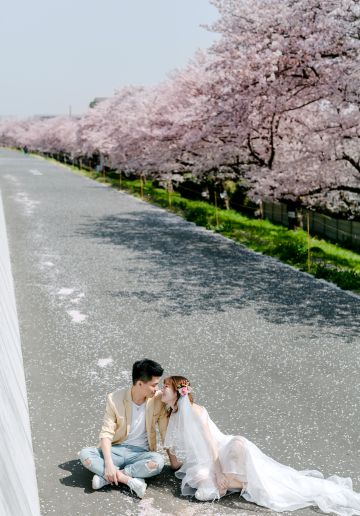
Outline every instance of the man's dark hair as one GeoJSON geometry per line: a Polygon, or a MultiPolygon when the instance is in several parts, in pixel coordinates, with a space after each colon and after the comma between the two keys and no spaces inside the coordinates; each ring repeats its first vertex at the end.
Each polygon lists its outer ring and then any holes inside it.
{"type": "Polygon", "coordinates": [[[146,382],[150,381],[153,377],[161,377],[164,371],[161,365],[154,361],[149,359],[144,359],[137,361],[133,365],[132,372],[132,376],[133,386],[139,380],[146,382]]]}

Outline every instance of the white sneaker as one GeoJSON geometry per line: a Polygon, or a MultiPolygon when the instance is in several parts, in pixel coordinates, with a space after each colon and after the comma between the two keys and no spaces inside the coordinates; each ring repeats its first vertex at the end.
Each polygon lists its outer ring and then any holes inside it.
{"type": "Polygon", "coordinates": [[[147,486],[147,485],[143,479],[137,478],[130,478],[127,484],[131,491],[135,492],[135,493],[139,498],[143,498],[144,497],[147,486]]]}
{"type": "Polygon", "coordinates": [[[96,490],[100,489],[106,485],[111,484],[107,480],[102,477],[95,474],[93,477],[92,482],[92,487],[95,491],[96,490]]]}
{"type": "Polygon", "coordinates": [[[214,491],[212,488],[208,488],[200,487],[195,493],[194,497],[200,501],[213,501],[220,498],[219,493],[218,491],[214,491]]]}

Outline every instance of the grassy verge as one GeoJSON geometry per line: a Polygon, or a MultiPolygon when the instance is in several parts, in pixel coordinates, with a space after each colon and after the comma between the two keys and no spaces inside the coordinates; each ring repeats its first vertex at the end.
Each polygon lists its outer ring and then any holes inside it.
{"type": "MultiPolygon", "coordinates": [[[[196,201],[187,199],[175,192],[170,195],[166,190],[154,187],[152,181],[147,181],[142,187],[139,179],[133,181],[123,177],[120,184],[119,175],[111,174],[106,176],[83,169],[82,174],[126,191],[145,200],[167,209],[199,225],[220,233],[243,244],[251,249],[276,258],[301,270],[308,272],[318,278],[322,278],[334,283],[344,289],[360,294],[360,254],[343,248],[337,245],[315,237],[309,238],[306,232],[302,229],[290,230],[282,226],[274,224],[267,220],[249,218],[233,210],[217,209],[212,205],[204,201],[196,201]]],[[[76,166],[65,165],[75,171],[80,172],[76,166]]]]}

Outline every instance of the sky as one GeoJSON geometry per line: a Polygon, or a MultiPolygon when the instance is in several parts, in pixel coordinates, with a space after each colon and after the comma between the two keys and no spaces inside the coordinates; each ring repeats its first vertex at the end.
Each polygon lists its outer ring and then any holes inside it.
{"type": "Polygon", "coordinates": [[[125,85],[152,85],[164,80],[170,71],[184,66],[198,48],[208,48],[217,36],[199,25],[214,22],[218,14],[214,6],[207,0],[101,0],[12,0],[1,4],[0,36],[1,60],[0,85],[0,116],[60,115],[84,113],[93,98],[111,96],[115,90],[125,85]]]}

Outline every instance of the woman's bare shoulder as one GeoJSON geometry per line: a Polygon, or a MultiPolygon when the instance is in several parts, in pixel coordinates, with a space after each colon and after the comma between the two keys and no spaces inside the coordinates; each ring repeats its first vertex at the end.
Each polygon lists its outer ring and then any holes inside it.
{"type": "Polygon", "coordinates": [[[195,403],[193,403],[192,406],[194,411],[199,415],[203,415],[207,412],[205,408],[205,407],[202,406],[195,403]]]}

